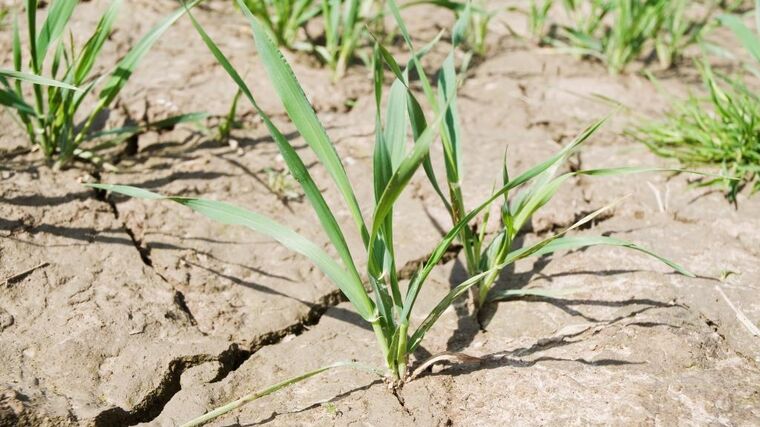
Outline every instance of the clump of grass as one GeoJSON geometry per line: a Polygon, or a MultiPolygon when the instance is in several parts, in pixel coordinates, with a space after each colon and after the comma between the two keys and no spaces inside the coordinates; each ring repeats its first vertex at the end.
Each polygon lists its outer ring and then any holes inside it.
{"type": "MultiPolygon", "coordinates": [[[[704,180],[703,185],[719,184],[726,187],[728,200],[735,202],[737,194],[748,185],[753,193],[760,189],[760,97],[740,77],[731,77],[714,72],[706,61],[700,63],[701,77],[708,95],[703,97],[692,94],[684,100],[676,101],[663,119],[653,120],[639,124],[631,133],[658,155],[677,159],[687,166],[709,166],[720,167],[723,174],[738,178],[729,180],[719,178],[704,180]]],[[[760,63],[760,37],[744,25],[739,18],[730,15],[721,17],[721,21],[732,29],[754,59],[760,63]]]]}
{"type": "MultiPolygon", "coordinates": [[[[204,42],[262,118],[292,175],[300,185],[336,255],[332,256],[318,245],[284,225],[257,213],[222,202],[195,198],[167,197],[135,187],[97,184],[92,187],[150,200],[171,200],[221,223],[244,226],[269,237],[309,259],[342,291],[359,315],[372,327],[385,363],[385,372],[390,383],[398,387],[411,378],[407,373],[409,355],[417,349],[430,329],[451,304],[470,289],[517,260],[561,250],[593,245],[623,246],[651,253],[629,242],[605,237],[568,237],[564,234],[583,226],[611,206],[606,206],[586,216],[562,232],[518,250],[496,250],[510,245],[495,244],[488,266],[455,287],[417,324],[411,323],[411,315],[430,274],[456,239],[472,230],[471,223],[495,202],[504,199],[512,191],[529,185],[528,192],[517,205],[523,206],[511,221],[520,224],[556,192],[560,184],[573,174],[604,175],[627,171],[619,169],[587,170],[565,174],[553,179],[548,174],[556,170],[602,123],[595,123],[576,140],[553,156],[514,178],[505,175],[501,186],[487,199],[469,211],[457,211],[454,224],[404,288],[397,277],[394,223],[400,216],[393,215],[397,200],[420,167],[430,172],[429,149],[442,129],[456,129],[447,125],[455,112],[453,108],[457,86],[453,65],[453,51],[445,61],[436,93],[425,78],[422,85],[431,96],[434,118],[428,122],[420,104],[408,85],[409,70],[413,67],[422,76],[420,58],[430,46],[416,52],[394,0],[389,0],[389,7],[411,51],[411,62],[402,68],[385,48],[377,43],[372,57],[376,106],[373,174],[374,204],[371,217],[366,221],[340,158],[287,62],[283,58],[260,21],[241,3],[241,8],[250,22],[257,50],[272,84],[292,122],[328,173],[341,195],[363,244],[362,258],[367,266],[363,276],[359,271],[360,259],[347,245],[343,228],[337,222],[334,212],[343,210],[342,204],[329,206],[298,153],[258,104],[253,94],[230,62],[192,16],[193,23],[204,42]],[[395,78],[387,97],[388,106],[384,114],[382,107],[385,65],[395,78]],[[409,141],[407,132],[410,128],[413,139],[409,141]],[[371,293],[365,286],[365,274],[371,293]]],[[[250,401],[317,374],[339,366],[361,367],[352,362],[325,367],[288,380],[230,403],[188,423],[198,425],[250,401]]],[[[510,290],[509,295],[547,295],[547,290],[510,290]]],[[[461,18],[453,32],[454,45],[462,41],[464,24],[461,18]]],[[[688,274],[681,266],[657,257],[677,271],[688,274]]]]}
{"type": "Polygon", "coordinates": [[[610,73],[616,74],[624,71],[631,62],[647,58],[652,55],[656,56],[663,68],[671,67],[682,55],[686,48],[696,43],[711,26],[712,17],[718,6],[717,2],[712,1],[701,17],[692,18],[688,9],[692,2],[685,0],[594,0],[588,1],[562,0],[562,6],[568,18],[569,25],[558,25],[550,31],[546,30],[550,12],[555,4],[555,0],[532,0],[528,11],[529,29],[542,41],[579,55],[595,58],[606,64],[610,73]]]}
{"type": "Polygon", "coordinates": [[[185,120],[196,119],[196,115],[174,117],[158,123],[94,132],[93,125],[97,116],[112,105],[142,58],[156,41],[186,10],[181,8],[169,15],[154,27],[119,61],[108,75],[93,76],[92,72],[117,16],[121,0],[113,0],[100,19],[94,32],[81,48],[77,49],[72,39],[67,40],[64,34],[78,1],[74,0],[59,0],[51,3],[41,27],[37,21],[38,0],[26,0],[27,44],[26,53],[22,48],[18,19],[14,20],[12,50],[14,72],[37,76],[35,80],[16,80],[12,83],[4,76],[0,74],[0,103],[15,112],[32,145],[38,146],[47,159],[57,167],[63,166],[75,157],[92,160],[97,159],[95,152],[112,146],[149,127],[172,126],[185,120]],[[102,87],[94,107],[88,111],[82,111],[85,98],[94,92],[96,87],[102,87]],[[98,144],[86,149],[81,145],[98,139],[98,144]],[[22,82],[34,83],[28,92],[22,82]],[[49,84],[55,79],[64,84],[49,84]],[[24,71],[26,61],[29,71],[24,71]],[[46,82],[48,88],[40,86],[46,82]]]}

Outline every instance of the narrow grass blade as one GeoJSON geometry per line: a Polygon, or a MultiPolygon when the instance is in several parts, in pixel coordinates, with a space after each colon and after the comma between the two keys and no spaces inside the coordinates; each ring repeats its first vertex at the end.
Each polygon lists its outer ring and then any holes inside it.
{"type": "Polygon", "coordinates": [[[361,281],[342,231],[322,195],[320,190],[314,182],[308,170],[288,140],[274,124],[269,117],[259,106],[247,85],[229,61],[197,21],[192,14],[188,14],[195,28],[211,52],[226,71],[262,118],[279,149],[292,175],[301,185],[305,194],[312,205],[324,229],[330,240],[335,247],[349,272],[359,287],[361,287],[361,281]]]}
{"type": "Polygon", "coordinates": [[[462,229],[495,200],[501,197],[509,191],[521,185],[555,165],[558,161],[571,153],[590,137],[606,120],[605,118],[594,123],[583,131],[574,142],[565,147],[553,156],[524,172],[516,178],[511,180],[495,192],[487,199],[462,218],[444,237],[435,248],[428,259],[413,279],[408,289],[401,316],[402,319],[407,319],[416,300],[422,285],[434,267],[441,259],[450,245],[455,240],[462,229]]]}
{"type": "Polygon", "coordinates": [[[332,177],[348,206],[365,244],[369,241],[367,230],[359,205],[342,163],[324,128],[306,97],[292,70],[267,34],[260,22],[248,9],[242,0],[237,0],[238,4],[248,19],[254,34],[254,38],[257,49],[272,84],[288,114],[299,132],[315,153],[332,177]]]}
{"type": "Polygon", "coordinates": [[[22,99],[14,92],[10,90],[4,90],[0,89],[0,104],[5,106],[16,110],[21,113],[26,114],[33,116],[37,114],[33,107],[28,104],[22,99]]]}
{"type": "Polygon", "coordinates": [[[117,65],[115,70],[111,74],[103,89],[100,93],[100,104],[104,106],[110,104],[116,97],[128,81],[139,62],[166,30],[183,15],[202,0],[195,0],[180,8],[179,8],[161,21],[148,32],[124,57],[117,65]]]}
{"type": "Polygon", "coordinates": [[[570,250],[594,246],[611,246],[622,247],[638,251],[655,258],[681,274],[690,277],[695,275],[679,264],[674,262],[632,242],[607,236],[571,236],[569,237],[560,237],[551,241],[540,249],[532,253],[532,256],[540,256],[549,254],[563,250],[570,250]]]}
{"type": "MultiPolygon", "coordinates": [[[[376,206],[373,215],[373,219],[370,237],[374,238],[388,214],[391,210],[397,199],[412,177],[419,167],[428,156],[430,147],[436,136],[436,131],[444,118],[442,114],[439,114],[431,125],[426,128],[415,142],[412,150],[400,163],[398,167],[394,172],[376,206]]],[[[454,97],[449,93],[447,97],[447,102],[444,106],[444,111],[449,107],[454,97]]],[[[448,91],[452,92],[456,89],[449,86],[448,91]]]]}
{"type": "Polygon", "coordinates": [[[55,0],[51,5],[47,13],[47,17],[36,39],[36,64],[42,66],[50,44],[59,38],[63,32],[78,2],[77,0],[55,0]]]}
{"type": "Polygon", "coordinates": [[[20,34],[18,22],[18,17],[14,17],[13,25],[12,32],[13,30],[12,47],[13,47],[12,52],[13,59],[14,71],[20,72],[22,69],[22,56],[20,34]]]}
{"type": "Polygon", "coordinates": [[[495,302],[513,298],[528,297],[557,298],[579,291],[576,289],[565,289],[555,290],[530,288],[528,289],[511,289],[492,292],[487,299],[488,302],[495,302]]]}
{"type": "Polygon", "coordinates": [[[523,184],[548,169],[562,159],[566,158],[578,149],[578,147],[586,141],[608,120],[608,116],[593,123],[584,130],[573,142],[562,149],[553,156],[524,172],[512,180],[513,188],[523,184]]]}
{"type": "Polygon", "coordinates": [[[0,76],[12,78],[39,85],[57,87],[77,91],[81,91],[81,89],[66,83],[45,77],[29,73],[18,71],[4,69],[0,69],[0,76]]]}
{"type": "Polygon", "coordinates": [[[83,48],[76,66],[74,74],[74,82],[81,83],[87,76],[91,70],[101,50],[103,45],[110,35],[112,26],[118,14],[122,0],[113,0],[106,11],[98,22],[96,29],[91,37],[86,43],[83,48]]]}
{"type": "Polygon", "coordinates": [[[27,27],[29,38],[29,48],[31,59],[32,71],[39,74],[41,71],[41,65],[37,59],[37,43],[36,20],[36,16],[38,4],[38,0],[26,0],[27,27]]]}
{"type": "Polygon", "coordinates": [[[264,389],[250,394],[207,413],[200,417],[194,419],[182,424],[182,427],[193,427],[202,425],[218,417],[234,410],[244,405],[262,397],[272,394],[282,389],[320,374],[329,370],[342,367],[348,367],[376,374],[380,376],[383,375],[376,370],[354,362],[345,361],[336,363],[316,369],[294,377],[285,380],[264,389]]]}
{"type": "MultiPolygon", "coordinates": [[[[89,133],[84,141],[92,140],[115,135],[119,137],[118,140],[122,141],[130,136],[144,132],[149,129],[156,130],[170,129],[179,124],[197,122],[208,117],[208,113],[202,112],[191,113],[176,115],[154,122],[147,123],[139,126],[126,126],[89,133]]],[[[105,144],[100,144],[90,150],[97,151],[104,148],[108,148],[117,144],[113,142],[105,144]]]]}
{"type": "MultiPolygon", "coordinates": [[[[731,29],[732,31],[756,61],[760,62],[760,37],[746,26],[742,21],[741,18],[735,15],[722,15],[719,19],[723,25],[731,29]]],[[[760,13],[760,11],[756,9],[755,14],[760,13]]]]}
{"type": "Polygon", "coordinates": [[[203,215],[220,223],[244,226],[269,237],[277,241],[286,247],[306,257],[337,285],[354,306],[359,314],[367,321],[374,321],[374,307],[360,283],[357,285],[353,278],[337,263],[317,245],[289,228],[265,216],[222,202],[202,199],[165,196],[132,186],[104,184],[88,184],[88,186],[133,197],[154,200],[170,200],[186,206],[203,215]]]}
{"type": "Polygon", "coordinates": [[[145,127],[152,129],[162,129],[171,128],[179,124],[195,122],[202,120],[208,117],[208,113],[204,112],[196,112],[192,113],[188,113],[171,116],[167,118],[153,122],[148,123],[145,127]]]}
{"type": "Polygon", "coordinates": [[[473,276],[450,291],[436,306],[419,326],[410,339],[409,344],[409,352],[413,352],[415,348],[419,345],[427,332],[450,305],[453,301],[490,274],[500,271],[505,267],[518,260],[534,254],[545,247],[553,241],[591,221],[603,212],[610,209],[623,199],[619,199],[587,215],[572,225],[556,235],[547,238],[529,247],[510,253],[505,260],[501,264],[494,266],[488,270],[473,276]]]}

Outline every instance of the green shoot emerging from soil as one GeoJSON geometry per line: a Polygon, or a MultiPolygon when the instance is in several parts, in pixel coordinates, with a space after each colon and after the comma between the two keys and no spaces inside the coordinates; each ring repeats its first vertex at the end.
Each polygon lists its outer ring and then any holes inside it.
{"type": "Polygon", "coordinates": [[[568,24],[554,27],[547,34],[547,26],[555,0],[532,0],[528,12],[529,27],[535,37],[544,42],[561,48],[566,51],[580,55],[595,58],[605,63],[611,73],[622,73],[628,64],[636,60],[643,59],[653,53],[664,68],[671,67],[687,47],[696,43],[707,30],[717,3],[712,2],[701,15],[693,18],[689,6],[693,3],[688,0],[594,0],[590,1],[562,0],[562,6],[567,16],[568,24]]]}
{"type": "MultiPolygon", "coordinates": [[[[334,214],[344,208],[328,204],[297,151],[259,106],[252,92],[215,43],[190,14],[195,27],[206,45],[235,82],[265,123],[291,174],[301,186],[338,258],[333,257],[318,245],[284,225],[257,213],[222,202],[187,197],[167,197],[134,187],[103,184],[91,185],[96,188],[151,200],[172,200],[221,223],[245,226],[269,237],[307,258],[342,291],[359,315],[372,327],[385,362],[387,378],[397,387],[410,379],[407,369],[409,356],[418,348],[427,333],[451,304],[470,289],[517,260],[556,251],[594,245],[614,245],[643,250],[629,242],[603,237],[565,237],[566,233],[591,221],[610,205],[591,213],[560,233],[528,246],[491,258],[489,266],[455,287],[418,324],[410,322],[416,302],[433,269],[437,266],[455,240],[471,229],[469,225],[496,201],[502,200],[510,191],[534,182],[518,205],[527,205],[513,222],[521,223],[556,192],[559,185],[572,174],[566,174],[553,179],[547,175],[575,151],[602,123],[595,123],[572,143],[553,156],[514,178],[505,176],[503,186],[470,212],[459,211],[455,223],[404,288],[397,277],[393,211],[399,197],[420,167],[427,169],[429,150],[441,128],[449,120],[457,86],[445,76],[439,83],[437,95],[433,95],[435,118],[427,122],[421,106],[408,86],[408,66],[421,70],[420,57],[428,48],[415,52],[395,1],[389,0],[390,8],[412,52],[411,64],[403,69],[388,51],[377,44],[374,56],[374,83],[376,104],[373,173],[374,204],[370,221],[366,222],[341,160],[334,146],[291,70],[260,21],[238,0],[252,27],[256,47],[271,82],[293,124],[331,177],[348,209],[357,234],[362,238],[366,274],[359,274],[360,259],[349,249],[344,233],[334,214]],[[395,78],[387,98],[387,112],[384,117],[379,107],[383,94],[383,62],[391,69],[395,78]],[[413,142],[406,141],[408,128],[412,130],[413,142]]],[[[268,393],[334,367],[330,366],[291,379],[233,402],[189,423],[197,425],[268,393]]],[[[581,170],[573,174],[604,175],[633,170],[581,170]]],[[[515,295],[545,295],[546,291],[532,289],[511,291],[515,295]]],[[[461,41],[463,24],[458,22],[452,38],[457,42],[461,41]]],[[[446,60],[444,74],[451,72],[454,58],[451,54],[446,60]]],[[[681,266],[657,257],[677,271],[688,274],[681,266]]]]}
{"type": "Polygon", "coordinates": [[[335,80],[342,78],[350,63],[358,54],[358,49],[366,38],[366,27],[382,26],[382,17],[383,1],[375,0],[243,0],[247,10],[260,20],[264,28],[279,46],[294,50],[311,51],[333,71],[335,80]],[[307,23],[315,17],[320,17],[323,30],[323,37],[315,39],[299,37],[307,23]]]}
{"type": "MultiPolygon", "coordinates": [[[[739,178],[734,180],[716,179],[706,180],[703,184],[718,184],[727,186],[727,198],[735,203],[738,192],[749,185],[752,194],[760,189],[760,97],[741,78],[722,75],[714,72],[706,62],[700,65],[702,78],[708,92],[707,98],[691,95],[686,99],[675,103],[664,119],[641,124],[631,133],[659,156],[676,158],[685,165],[694,166],[719,166],[724,174],[739,178]]],[[[733,31],[756,62],[760,65],[760,37],[734,15],[721,16],[721,21],[733,31]]],[[[756,23],[760,29],[760,20],[756,23]]],[[[751,65],[750,70],[757,70],[751,65]]]]}
{"type": "Polygon", "coordinates": [[[486,9],[486,0],[471,0],[465,1],[443,0],[413,0],[402,4],[403,8],[424,4],[437,6],[449,9],[454,12],[460,21],[462,18],[463,14],[467,14],[467,20],[462,22],[467,27],[465,44],[470,51],[479,56],[485,56],[487,51],[487,37],[490,23],[492,18],[499,12],[508,8],[504,7],[492,10],[486,9]]]}
{"type": "MultiPolygon", "coordinates": [[[[59,0],[51,3],[47,11],[47,16],[41,24],[37,22],[38,0],[26,0],[26,17],[28,29],[26,51],[22,48],[22,41],[17,18],[13,26],[12,58],[15,75],[10,75],[8,71],[0,73],[0,104],[16,112],[21,125],[25,129],[31,144],[39,146],[45,157],[60,168],[75,157],[96,161],[95,151],[113,146],[142,130],[145,126],[97,131],[93,129],[97,117],[113,103],[140,61],[154,43],[187,9],[181,8],[172,13],[154,27],[116,64],[107,76],[91,76],[94,66],[108,38],[122,0],[113,0],[100,19],[94,32],[79,51],[73,41],[63,37],[78,0],[59,0]],[[85,98],[103,83],[94,107],[86,112],[81,111],[85,98]],[[81,144],[98,139],[98,144],[85,150],[81,144]],[[10,82],[6,77],[20,77],[24,72],[27,77],[10,82]],[[24,81],[34,83],[30,91],[25,91],[24,81]],[[49,77],[27,78],[30,74],[41,76],[48,71],[49,77]],[[30,72],[22,71],[27,60],[30,72]],[[52,80],[58,80],[64,84],[54,84],[52,80]],[[31,91],[31,100],[26,98],[31,91]]],[[[150,126],[156,128],[165,125],[172,125],[196,116],[170,118],[150,126]]]]}
{"type": "Polygon", "coordinates": [[[322,0],[322,17],[324,22],[325,38],[324,44],[315,46],[315,51],[320,57],[334,72],[335,80],[343,77],[350,62],[355,56],[360,43],[366,34],[366,26],[382,25],[382,1],[372,0],[322,0]]]}
{"type": "Polygon", "coordinates": [[[316,1],[312,0],[245,0],[244,2],[253,15],[260,19],[270,35],[275,40],[279,46],[291,49],[295,47],[300,30],[309,20],[320,13],[320,8],[316,1]]]}

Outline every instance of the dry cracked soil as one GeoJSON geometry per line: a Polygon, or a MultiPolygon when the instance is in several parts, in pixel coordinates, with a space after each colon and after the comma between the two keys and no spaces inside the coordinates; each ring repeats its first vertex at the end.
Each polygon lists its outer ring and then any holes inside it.
{"type": "MultiPolygon", "coordinates": [[[[273,188],[270,176],[285,167],[260,120],[241,102],[242,129],[234,131],[232,144],[219,144],[209,132],[189,127],[140,136],[135,152],[116,152],[118,172],[98,171],[85,165],[54,172],[33,152],[7,112],[1,114],[0,156],[0,425],[172,426],[283,378],[343,359],[381,365],[373,334],[329,282],[304,259],[247,230],[208,221],[178,205],[132,200],[89,190],[83,183],[97,181],[137,185],[167,194],[201,196],[239,204],[274,217],[326,246],[307,203],[273,188]]],[[[716,190],[695,187],[686,175],[653,174],[610,178],[574,178],[538,216],[520,241],[535,241],[621,196],[630,196],[612,212],[575,234],[605,234],[633,240],[689,267],[698,277],[682,277],[645,256],[621,249],[596,248],[518,262],[501,276],[499,289],[542,288],[568,292],[556,298],[524,298],[488,305],[476,317],[462,300],[446,311],[414,357],[415,364],[442,352],[466,353],[471,358],[439,362],[394,393],[375,375],[343,369],[305,381],[213,421],[210,425],[396,425],[400,426],[565,425],[760,425],[760,339],[746,326],[760,325],[760,197],[741,196],[734,207],[716,190]]],[[[602,66],[541,48],[510,35],[526,25],[518,13],[503,13],[492,24],[487,58],[475,64],[461,87],[460,108],[466,141],[464,189],[470,205],[487,196],[500,171],[501,154],[508,146],[510,169],[520,172],[558,149],[593,120],[612,111],[594,95],[614,99],[641,115],[659,115],[669,101],[646,79],[634,74],[610,77],[602,66]]],[[[225,114],[236,88],[199,41],[188,20],[181,20],[152,50],[105,121],[113,125],[140,118],[160,118],[175,112],[206,111],[217,117],[225,114]]],[[[369,73],[359,64],[338,84],[307,55],[287,55],[338,149],[363,206],[370,208],[374,104],[369,73]]],[[[254,91],[310,165],[315,160],[287,119],[263,75],[244,20],[224,1],[211,1],[196,16],[245,74],[254,91]]],[[[422,177],[416,177],[397,208],[399,258],[409,266],[429,253],[449,223],[445,210],[422,177]]],[[[672,166],[623,135],[633,115],[619,111],[573,161],[576,168],[640,165],[672,166]]],[[[119,57],[154,22],[174,7],[174,1],[127,1],[104,57],[104,64],[119,57]]],[[[423,292],[413,322],[418,322],[465,273],[461,259],[453,255],[438,267],[423,292]]],[[[409,26],[420,43],[452,24],[452,16],[438,9],[409,9],[409,26]]],[[[661,73],[661,83],[676,94],[699,89],[695,70],[685,63],[677,72],[661,73]]],[[[106,2],[92,1],[79,5],[73,31],[93,27],[106,2]]],[[[310,168],[318,183],[329,182],[324,169],[310,168]]],[[[353,226],[347,210],[336,214],[347,230],[353,226]]],[[[336,190],[325,183],[327,201],[340,202],[336,190]]],[[[0,45],[7,53],[11,31],[3,29],[0,45]]],[[[434,64],[447,49],[444,43],[428,60],[434,64]]],[[[361,240],[350,234],[350,245],[359,251],[361,240]]]]}

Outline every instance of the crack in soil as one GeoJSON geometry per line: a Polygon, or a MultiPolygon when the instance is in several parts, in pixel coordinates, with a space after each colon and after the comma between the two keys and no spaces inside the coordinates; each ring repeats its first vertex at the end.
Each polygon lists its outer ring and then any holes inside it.
{"type": "MultiPolygon", "coordinates": [[[[412,278],[415,273],[421,269],[429,258],[430,254],[407,262],[398,270],[397,275],[398,280],[408,280],[412,278]]],[[[463,246],[459,244],[451,244],[446,250],[444,254],[441,258],[438,264],[443,265],[455,259],[463,248],[463,246]]]]}
{"type": "Polygon", "coordinates": [[[391,389],[392,394],[394,395],[402,409],[402,410],[406,415],[411,417],[414,421],[415,417],[410,411],[405,405],[405,402],[402,396],[400,395],[399,390],[394,387],[394,388],[391,389]]]}
{"type": "MultiPolygon", "coordinates": [[[[217,362],[221,365],[217,374],[209,383],[220,382],[240,367],[254,354],[262,348],[280,343],[288,335],[300,335],[310,326],[317,325],[326,310],[348,300],[338,288],[319,298],[315,303],[309,303],[309,311],[294,323],[284,328],[257,336],[247,343],[234,342],[225,350],[217,355],[204,354],[184,356],[171,360],[158,385],[144,397],[142,401],[129,410],[119,407],[113,407],[100,412],[93,420],[95,426],[129,426],[155,420],[163,411],[165,407],[181,389],[181,376],[190,368],[209,362],[217,362]]],[[[185,314],[192,325],[197,327],[197,322],[186,302],[184,294],[156,269],[151,258],[151,250],[124,221],[120,221],[124,230],[130,238],[143,263],[150,268],[165,282],[174,288],[175,292],[173,302],[185,314]]],[[[407,262],[400,270],[398,274],[400,279],[409,279],[424,263],[430,255],[407,262]]],[[[105,191],[96,189],[94,195],[97,200],[108,204],[115,218],[120,219],[118,207],[105,191]]],[[[452,245],[438,263],[444,264],[454,259],[462,248],[462,245],[452,245]]],[[[414,418],[404,404],[403,398],[394,389],[393,393],[405,413],[414,418]]],[[[101,177],[94,173],[93,178],[99,181],[101,177]]]]}
{"type": "Polygon", "coordinates": [[[175,293],[173,297],[173,301],[178,307],[188,318],[188,319],[192,325],[197,327],[197,322],[193,314],[187,304],[184,295],[181,291],[175,290],[175,293]]]}
{"type": "MultiPolygon", "coordinates": [[[[554,221],[539,230],[533,230],[533,225],[531,224],[530,229],[524,231],[531,231],[538,235],[545,235],[554,234],[565,231],[569,227],[596,211],[596,209],[582,209],[575,212],[572,218],[567,221],[554,221]]],[[[612,219],[615,215],[615,210],[609,209],[600,213],[592,220],[577,227],[576,230],[586,230],[591,229],[602,223],[612,219]]]]}
{"type": "Polygon", "coordinates": [[[218,375],[225,375],[242,359],[249,357],[247,350],[241,348],[234,342],[228,349],[216,356],[205,354],[185,356],[171,360],[157,387],[146,395],[142,400],[129,411],[119,407],[110,408],[99,413],[93,420],[94,426],[129,426],[144,422],[149,422],[158,417],[173,396],[181,390],[181,376],[188,369],[209,362],[217,362],[221,364],[218,375]]]}
{"type": "Polygon", "coordinates": [[[325,312],[331,307],[343,302],[345,298],[340,291],[334,291],[322,297],[317,303],[313,304],[308,313],[296,323],[285,328],[255,337],[250,343],[233,343],[224,351],[217,355],[200,354],[180,357],[171,360],[158,386],[146,395],[142,401],[129,410],[118,407],[110,408],[97,415],[93,421],[96,426],[129,426],[145,422],[150,422],[156,419],[175,395],[181,391],[181,378],[185,371],[193,367],[210,362],[217,362],[221,364],[218,373],[210,382],[220,382],[237,369],[259,350],[267,346],[278,344],[286,337],[290,335],[298,335],[304,331],[310,326],[317,324],[325,312]]]}
{"type": "MultiPolygon", "coordinates": [[[[148,267],[162,280],[173,288],[175,292],[173,297],[173,301],[178,308],[184,313],[188,320],[192,325],[197,327],[197,322],[192,312],[186,302],[184,294],[177,288],[177,286],[161,273],[153,264],[150,247],[137,237],[137,233],[123,220],[121,222],[122,228],[129,237],[133,245],[137,251],[143,263],[148,267]]],[[[104,190],[95,189],[95,198],[99,201],[108,204],[116,220],[120,220],[120,213],[116,204],[107,194],[104,190]]],[[[93,174],[94,178],[100,181],[100,174],[93,174]]],[[[202,334],[206,335],[204,332],[199,330],[202,334]]]]}

